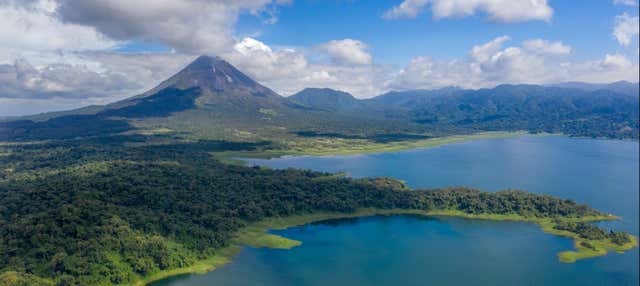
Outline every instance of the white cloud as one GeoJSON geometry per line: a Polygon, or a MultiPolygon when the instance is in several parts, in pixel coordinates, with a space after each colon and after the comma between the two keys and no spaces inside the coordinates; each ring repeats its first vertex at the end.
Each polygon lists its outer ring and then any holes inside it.
{"type": "Polygon", "coordinates": [[[170,76],[190,60],[191,56],[166,54],[122,54],[99,52],[79,52],[65,57],[67,61],[39,66],[35,66],[25,59],[20,59],[11,64],[0,64],[0,93],[3,98],[37,99],[42,100],[54,98],[73,98],[77,99],[96,98],[107,98],[113,100],[132,95],[144,91],[170,76]]]}
{"type": "Polygon", "coordinates": [[[429,0],[404,0],[402,3],[385,12],[382,17],[386,19],[409,18],[414,18],[420,13],[424,6],[428,4],[429,0]]]}
{"type": "Polygon", "coordinates": [[[251,13],[259,17],[268,17],[270,22],[277,20],[275,6],[291,2],[287,0],[167,0],[157,1],[123,0],[0,0],[0,95],[4,110],[10,105],[28,104],[24,108],[25,112],[33,111],[32,106],[51,106],[78,107],[86,103],[107,102],[137,94],[152,87],[178,70],[194,57],[189,54],[204,52],[215,54],[230,50],[236,42],[232,37],[234,25],[239,13],[251,13]],[[118,53],[112,49],[132,41],[143,41],[167,46],[179,52],[139,54],[118,53]]]}
{"type": "Polygon", "coordinates": [[[450,86],[457,86],[465,88],[475,88],[492,87],[499,84],[508,83],[516,84],[521,83],[541,84],[571,81],[580,81],[606,83],[620,80],[637,81],[639,74],[639,65],[620,54],[606,54],[604,59],[578,62],[563,61],[557,57],[565,55],[568,47],[558,42],[553,43],[538,39],[525,41],[522,47],[509,46],[503,47],[510,38],[503,36],[472,48],[467,58],[448,61],[440,61],[425,57],[416,57],[405,67],[398,74],[384,89],[415,89],[419,88],[428,89],[450,86]],[[540,52],[539,47],[543,47],[544,52],[540,52]]]}
{"type": "Polygon", "coordinates": [[[557,55],[566,55],[571,53],[571,47],[562,43],[558,41],[556,42],[552,42],[540,39],[534,39],[528,40],[523,42],[523,47],[531,52],[542,54],[557,55]]]}
{"type": "MultiPolygon", "coordinates": [[[[352,65],[332,64],[310,60],[318,57],[314,54],[309,55],[297,50],[289,49],[274,49],[256,39],[245,39],[236,45],[235,51],[225,56],[232,63],[258,81],[283,95],[289,95],[307,87],[326,87],[347,91],[360,98],[373,97],[389,90],[428,89],[455,86],[466,88],[478,88],[491,87],[505,83],[518,83],[544,84],[578,80],[592,82],[611,82],[621,80],[637,81],[638,73],[638,64],[619,54],[607,54],[603,59],[580,62],[571,62],[566,57],[571,51],[571,47],[562,43],[540,39],[532,39],[523,42],[522,46],[506,46],[511,37],[501,36],[483,44],[472,47],[466,57],[447,61],[438,60],[425,56],[416,57],[398,72],[390,67],[373,64],[365,65],[352,65]]],[[[311,52],[319,52],[316,48],[311,52]]]]}
{"type": "Polygon", "coordinates": [[[99,73],[92,71],[85,66],[64,64],[54,64],[41,68],[35,68],[30,63],[25,60],[16,60],[14,64],[10,65],[6,64],[0,66],[0,92],[3,97],[24,98],[31,98],[35,97],[44,98],[48,98],[57,96],[74,97],[94,97],[103,96],[114,92],[113,88],[126,89],[131,89],[135,83],[127,81],[125,75],[99,73]],[[87,93],[88,86],[95,87],[100,86],[102,89],[92,89],[93,93],[87,93]]]}
{"type": "Polygon", "coordinates": [[[394,7],[383,14],[383,18],[387,19],[408,18],[415,18],[426,6],[430,4],[433,18],[438,19],[447,18],[464,17],[473,15],[477,13],[484,13],[493,21],[510,23],[536,20],[550,21],[553,14],[553,9],[548,5],[547,0],[429,0],[405,0],[399,5],[394,7]]]}
{"type": "MultiPolygon", "coordinates": [[[[342,64],[335,64],[310,61],[304,53],[290,48],[275,50],[258,40],[250,38],[246,38],[236,44],[233,51],[223,55],[223,57],[261,83],[283,95],[290,95],[307,87],[328,87],[346,91],[360,97],[370,97],[380,93],[382,78],[388,74],[382,67],[364,64],[370,62],[370,55],[366,61],[363,56],[349,57],[349,53],[339,60],[342,64]]],[[[313,53],[327,53],[327,49],[309,49],[313,53]]],[[[332,42],[319,45],[320,47],[333,46],[332,42]]],[[[355,42],[362,43],[355,40],[348,40],[355,42]]]]}
{"type": "Polygon", "coordinates": [[[19,49],[35,52],[45,51],[103,49],[114,46],[120,42],[136,41],[147,42],[168,46],[180,52],[195,54],[208,53],[222,53],[227,51],[234,45],[233,32],[238,16],[242,13],[250,13],[260,17],[266,17],[265,22],[274,24],[277,20],[275,7],[291,2],[288,0],[167,0],[157,1],[123,0],[0,0],[0,42],[2,49],[0,55],[6,58],[13,54],[6,51],[9,47],[14,51],[19,49]]]}
{"type": "Polygon", "coordinates": [[[640,31],[640,25],[638,16],[633,17],[625,13],[621,14],[623,15],[616,16],[614,29],[613,34],[614,36],[621,45],[628,46],[631,44],[632,39],[638,35],[640,31]]]}
{"type": "Polygon", "coordinates": [[[614,4],[619,5],[617,4],[622,5],[633,6],[637,6],[637,1],[635,0],[613,0],[614,4]]]}
{"type": "Polygon", "coordinates": [[[360,41],[351,39],[344,39],[342,40],[333,40],[320,46],[321,49],[328,53],[334,63],[346,65],[367,65],[372,63],[372,56],[365,50],[368,48],[366,44],[360,41]]]}
{"type": "MultiPolygon", "coordinates": [[[[455,60],[439,60],[426,56],[416,57],[402,69],[375,64],[366,44],[356,39],[339,39],[307,47],[284,48],[272,47],[254,38],[235,39],[234,24],[242,12],[268,18],[264,22],[276,22],[276,7],[289,1],[271,0],[172,0],[152,1],[130,0],[0,0],[0,116],[4,115],[78,107],[88,104],[102,104],[146,91],[176,72],[194,58],[196,52],[220,55],[261,83],[284,95],[289,95],[307,87],[327,87],[347,91],[358,97],[371,97],[392,89],[435,88],[453,85],[470,88],[489,87],[503,83],[548,83],[575,80],[602,82],[621,80],[638,81],[638,58],[631,60],[620,54],[607,54],[601,59],[582,62],[572,62],[562,56],[572,53],[572,48],[562,43],[538,39],[524,41],[521,46],[506,46],[511,38],[503,36],[471,48],[467,55],[455,60]],[[132,41],[148,42],[170,47],[174,51],[165,53],[118,53],[111,48],[132,41]]],[[[550,20],[553,12],[546,1],[532,0],[468,0],[407,1],[384,14],[386,18],[415,17],[424,9],[430,8],[434,18],[459,17],[482,13],[495,21],[510,22],[530,20],[550,20]]],[[[636,18],[623,14],[618,17],[614,35],[622,44],[631,42],[638,34],[636,18]]]]}
{"type": "Polygon", "coordinates": [[[118,42],[107,38],[93,28],[84,26],[60,22],[55,16],[56,2],[48,0],[41,0],[21,3],[27,6],[17,5],[12,2],[0,2],[0,63],[11,63],[18,58],[29,57],[36,61],[41,60],[50,61],[61,53],[72,51],[97,50],[106,49],[115,46],[118,42]]]}
{"type": "Polygon", "coordinates": [[[494,54],[500,50],[503,44],[511,39],[510,37],[506,36],[502,36],[494,39],[484,44],[475,46],[471,49],[470,56],[480,62],[489,60],[494,54]]]}
{"type": "Polygon", "coordinates": [[[588,61],[579,63],[566,63],[562,65],[562,68],[567,71],[568,75],[567,78],[573,81],[580,81],[598,83],[607,83],[619,80],[626,80],[632,82],[637,82],[639,75],[639,67],[638,62],[634,63],[623,55],[617,54],[606,54],[604,59],[588,61]]]}
{"type": "MultiPolygon", "coordinates": [[[[608,54],[602,59],[583,62],[571,62],[562,58],[566,54],[543,52],[526,46],[538,46],[529,43],[543,42],[545,49],[559,43],[536,39],[523,42],[523,46],[506,46],[511,38],[503,36],[471,48],[466,57],[445,61],[424,56],[416,57],[402,69],[396,70],[391,67],[374,64],[362,65],[341,65],[315,60],[324,50],[313,48],[302,50],[287,48],[277,49],[255,39],[246,38],[236,43],[233,49],[221,56],[257,81],[283,95],[290,95],[306,87],[327,87],[349,92],[360,98],[372,97],[390,90],[401,90],[421,88],[429,89],[450,86],[469,88],[491,87],[504,83],[530,83],[539,84],[569,81],[608,82],[620,80],[638,81],[638,64],[619,54],[608,54]]],[[[60,59],[64,62],[37,66],[23,60],[0,66],[0,106],[0,115],[13,115],[17,109],[25,113],[73,108],[91,104],[103,104],[146,91],[176,72],[192,60],[193,56],[179,53],[169,54],[121,54],[110,52],[87,51],[71,53],[60,59]]]]}
{"type": "Polygon", "coordinates": [[[60,5],[56,11],[62,21],[92,27],[113,39],[122,40],[136,40],[154,42],[167,45],[179,51],[193,54],[208,53],[220,54],[227,51],[234,45],[233,34],[233,28],[240,13],[247,12],[258,15],[264,12],[269,14],[270,22],[275,22],[272,6],[290,2],[279,0],[176,0],[150,1],[129,0],[59,0],[60,5]]]}

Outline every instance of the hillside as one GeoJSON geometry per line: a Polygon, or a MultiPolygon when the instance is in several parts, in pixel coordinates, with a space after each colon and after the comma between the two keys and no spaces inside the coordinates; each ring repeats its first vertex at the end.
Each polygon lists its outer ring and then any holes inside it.
{"type": "Polygon", "coordinates": [[[603,84],[599,84],[580,82],[570,82],[548,85],[552,87],[567,88],[578,89],[588,91],[607,90],[622,94],[629,95],[638,95],[640,91],[640,84],[623,81],[612,82],[614,83],[603,84]]]}
{"type": "Polygon", "coordinates": [[[346,104],[328,100],[326,90],[322,93],[315,93],[313,97],[325,99],[309,100],[309,93],[305,94],[305,102],[307,106],[320,109],[327,109],[327,102],[332,102],[342,107],[331,107],[336,113],[353,116],[401,119],[418,124],[424,130],[457,131],[468,132],[476,131],[523,130],[534,132],[562,133],[575,136],[619,138],[638,138],[639,122],[639,94],[631,94],[634,84],[626,83],[622,89],[619,83],[587,89],[554,87],[534,85],[501,85],[490,89],[466,90],[455,88],[447,88],[435,90],[416,90],[387,93],[371,99],[352,101],[346,104]]]}
{"type": "Polygon", "coordinates": [[[307,88],[289,97],[292,101],[311,108],[329,111],[343,111],[352,110],[361,106],[360,102],[350,94],[345,92],[335,90],[327,88],[307,88]]]}
{"type": "Polygon", "coordinates": [[[416,129],[407,123],[381,119],[364,120],[345,114],[334,113],[328,110],[309,107],[279,95],[256,82],[225,61],[217,57],[201,56],[175,75],[145,93],[104,106],[94,106],[71,111],[30,116],[7,122],[0,122],[0,141],[21,141],[53,139],[67,139],[90,136],[108,135],[126,132],[133,133],[168,133],[190,138],[205,139],[226,139],[246,141],[272,140],[295,137],[296,131],[321,130],[332,133],[366,135],[416,129]]]}
{"type": "Polygon", "coordinates": [[[0,141],[24,141],[73,138],[119,134],[172,134],[180,137],[196,139],[218,139],[255,142],[263,141],[290,142],[309,145],[308,137],[317,137],[366,140],[401,140],[439,136],[487,131],[510,131],[551,132],[579,136],[619,138],[638,138],[638,94],[630,94],[638,84],[620,83],[601,85],[571,84],[570,88],[532,85],[503,85],[490,89],[468,90],[452,88],[390,92],[371,99],[359,100],[347,93],[328,89],[309,88],[287,98],[280,95],[253,80],[227,62],[217,57],[201,56],[176,74],[152,89],[142,94],[103,106],[93,106],[76,110],[26,117],[0,123],[0,141]]]}

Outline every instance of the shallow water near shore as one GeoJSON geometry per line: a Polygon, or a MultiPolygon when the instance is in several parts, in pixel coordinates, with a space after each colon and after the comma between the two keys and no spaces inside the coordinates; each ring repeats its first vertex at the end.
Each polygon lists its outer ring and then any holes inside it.
{"type": "MultiPolygon", "coordinates": [[[[333,220],[272,232],[303,242],[302,246],[287,250],[245,248],[231,263],[204,275],[183,275],[156,282],[154,286],[226,285],[463,285],[638,285],[638,247],[623,254],[612,253],[607,256],[583,260],[571,264],[559,263],[556,254],[561,251],[572,249],[572,240],[543,233],[536,225],[526,223],[485,221],[454,218],[407,216],[376,216],[364,218],[333,220]]],[[[250,165],[260,165],[275,168],[302,168],[331,172],[344,172],[353,177],[388,176],[403,180],[412,188],[427,188],[460,185],[475,187],[487,191],[516,188],[531,192],[548,194],[588,204],[599,210],[621,216],[623,220],[599,223],[606,227],[638,234],[638,142],[568,138],[560,136],[523,136],[514,138],[476,140],[430,148],[368,155],[315,157],[290,157],[266,160],[260,159],[247,159],[250,165]]]]}

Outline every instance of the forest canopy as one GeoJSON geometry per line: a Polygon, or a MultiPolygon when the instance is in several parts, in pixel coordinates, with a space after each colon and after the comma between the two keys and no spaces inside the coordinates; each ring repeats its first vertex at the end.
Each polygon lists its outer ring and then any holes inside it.
{"type": "MultiPolygon", "coordinates": [[[[351,213],[361,208],[435,210],[456,210],[471,214],[515,214],[525,217],[556,218],[575,218],[603,215],[597,211],[569,200],[512,190],[490,193],[467,188],[455,188],[428,190],[411,190],[399,181],[388,178],[351,179],[330,174],[296,169],[278,170],[224,164],[213,159],[211,152],[229,150],[252,150],[265,143],[237,143],[222,141],[176,142],[155,138],[151,145],[145,137],[117,136],[113,137],[2,146],[0,161],[4,169],[0,179],[0,271],[5,277],[43,281],[56,285],[89,285],[124,284],[158,271],[189,266],[229,245],[234,233],[249,223],[268,218],[322,212],[351,213]]],[[[582,225],[559,225],[565,229],[573,231],[582,225]]]]}

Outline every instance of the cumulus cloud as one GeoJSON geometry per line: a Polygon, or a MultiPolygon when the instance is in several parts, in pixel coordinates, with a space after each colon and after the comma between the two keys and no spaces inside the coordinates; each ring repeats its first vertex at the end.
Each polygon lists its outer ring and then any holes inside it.
{"type": "Polygon", "coordinates": [[[360,41],[351,39],[344,39],[342,40],[333,40],[320,46],[320,48],[328,54],[334,63],[346,65],[366,65],[372,63],[372,56],[365,50],[368,48],[366,44],[360,41]]]}
{"type": "MultiPolygon", "coordinates": [[[[326,53],[325,50],[314,48],[308,49],[274,48],[254,38],[245,38],[237,42],[230,51],[221,56],[259,82],[283,95],[290,95],[306,87],[327,87],[347,91],[360,98],[372,97],[387,91],[423,88],[429,89],[450,86],[469,88],[491,87],[503,83],[551,83],[576,80],[594,82],[610,82],[620,80],[638,81],[638,64],[620,54],[607,54],[603,59],[575,63],[563,58],[570,47],[562,43],[539,39],[525,40],[521,46],[508,46],[509,36],[502,36],[471,48],[466,56],[455,60],[439,60],[426,56],[415,57],[402,69],[374,64],[340,64],[319,60],[317,53],[326,53]]],[[[54,99],[59,104],[72,105],[71,99],[79,100],[74,107],[78,107],[87,103],[108,102],[143,92],[159,83],[193,60],[193,56],[186,54],[123,54],[108,52],[86,51],[74,53],[65,57],[66,63],[36,66],[22,60],[0,66],[0,92],[5,102],[10,98],[12,103],[40,99],[54,99]]],[[[324,43],[316,46],[324,46],[329,43],[324,43]]]]}
{"type": "Polygon", "coordinates": [[[0,0],[0,96],[5,107],[11,105],[39,102],[49,102],[52,107],[58,103],[65,102],[60,106],[77,107],[88,102],[107,102],[136,94],[152,87],[178,70],[192,59],[196,53],[220,54],[233,48],[235,41],[232,37],[234,23],[240,13],[251,13],[259,17],[266,17],[266,22],[276,22],[276,6],[291,2],[287,0],[214,0],[165,0],[161,1],[117,0],[0,0]],[[113,49],[133,41],[148,42],[167,46],[175,51],[168,53],[119,53],[113,49]]]}
{"type": "MultiPolygon", "coordinates": [[[[338,39],[306,47],[277,48],[253,38],[235,39],[234,26],[240,13],[253,13],[269,24],[277,21],[277,8],[289,0],[167,0],[157,1],[125,0],[0,0],[0,116],[78,107],[90,104],[103,104],[144,92],[176,72],[201,53],[220,55],[256,80],[283,95],[289,95],[307,87],[327,87],[347,91],[358,97],[371,97],[393,89],[434,88],[453,86],[469,88],[489,87],[503,83],[549,83],[573,80],[604,82],[623,80],[638,81],[638,58],[631,60],[621,54],[607,54],[601,59],[574,63],[566,57],[573,49],[562,42],[534,39],[525,41],[519,46],[507,46],[511,39],[505,35],[471,48],[468,53],[455,60],[437,60],[426,55],[415,57],[403,68],[378,64],[373,61],[367,43],[354,39],[338,39]],[[120,53],[113,48],[132,41],[168,46],[173,51],[158,53],[120,53]]],[[[531,20],[550,20],[553,12],[544,0],[469,0],[406,0],[386,13],[385,18],[415,17],[429,7],[435,19],[483,14],[495,21],[512,22],[531,20]]],[[[614,34],[619,43],[628,45],[637,35],[637,18],[622,13],[617,19],[614,34]]]]}
{"type": "MultiPolygon", "coordinates": [[[[261,83],[273,89],[283,95],[290,95],[306,87],[328,87],[346,91],[360,97],[370,97],[378,94],[382,91],[380,83],[388,73],[385,68],[368,64],[371,60],[370,55],[363,56],[357,53],[354,59],[349,53],[337,52],[333,55],[323,47],[329,46],[334,47],[338,43],[344,43],[345,40],[339,41],[333,41],[318,45],[322,49],[309,49],[315,53],[328,53],[333,60],[338,60],[340,64],[309,60],[305,52],[289,48],[275,50],[264,43],[252,38],[245,38],[236,44],[232,52],[226,53],[223,57],[261,83]]],[[[355,45],[362,50],[365,46],[361,41],[349,40],[346,46],[355,45]]],[[[315,54],[310,57],[319,56],[315,54]]]]}
{"type": "Polygon", "coordinates": [[[428,4],[429,0],[405,0],[398,5],[387,11],[383,14],[383,18],[387,19],[408,18],[414,18],[420,13],[424,6],[428,4]]]}
{"type": "Polygon", "coordinates": [[[554,55],[566,55],[571,53],[571,47],[562,43],[558,41],[556,42],[552,42],[541,39],[534,39],[528,40],[523,42],[523,47],[529,51],[534,53],[554,55]]]}
{"type": "Polygon", "coordinates": [[[471,48],[465,58],[444,61],[425,56],[414,57],[406,66],[399,70],[392,67],[374,64],[360,65],[346,65],[315,61],[316,55],[308,55],[304,52],[292,49],[275,49],[255,39],[247,38],[239,42],[232,53],[224,55],[229,61],[261,83],[286,96],[308,87],[326,87],[347,91],[360,98],[373,97],[389,90],[430,89],[452,86],[467,88],[478,88],[491,87],[505,83],[517,84],[521,83],[542,84],[570,81],[609,82],[620,80],[638,81],[638,64],[620,54],[607,54],[602,59],[580,62],[572,62],[566,57],[571,51],[571,47],[561,42],[541,39],[532,39],[524,41],[521,46],[509,46],[510,37],[502,36],[471,48]]]}
{"type": "Polygon", "coordinates": [[[638,35],[640,31],[640,25],[638,16],[633,17],[626,13],[621,14],[623,15],[616,16],[614,29],[613,34],[614,36],[621,45],[628,46],[631,44],[632,39],[638,35]]]}
{"type": "Polygon", "coordinates": [[[503,44],[512,39],[507,36],[502,36],[494,39],[484,44],[475,46],[471,49],[470,56],[480,62],[488,61],[494,54],[500,50],[503,44]]]}
{"type": "Polygon", "coordinates": [[[93,28],[69,23],[62,23],[53,15],[57,6],[54,1],[46,0],[16,2],[4,0],[0,2],[0,63],[12,63],[16,58],[27,57],[42,61],[50,61],[61,53],[72,51],[95,50],[103,50],[114,46],[119,43],[104,36],[93,28]]]}
{"type": "Polygon", "coordinates": [[[426,6],[430,5],[432,14],[435,19],[463,17],[470,16],[479,13],[484,13],[493,21],[510,23],[536,20],[550,21],[553,14],[553,9],[548,5],[547,0],[405,0],[400,4],[383,13],[383,18],[387,19],[408,18],[415,18],[426,6]]]}
{"type": "Polygon", "coordinates": [[[291,49],[286,49],[275,51],[265,44],[252,38],[246,38],[236,44],[231,52],[224,54],[223,57],[227,59],[241,70],[247,73],[258,80],[264,82],[270,82],[275,83],[288,80],[294,75],[303,73],[308,66],[307,60],[303,54],[291,49]]]}
{"type": "Polygon", "coordinates": [[[267,18],[263,21],[274,24],[277,20],[275,7],[291,2],[288,0],[166,0],[158,1],[122,0],[0,0],[0,25],[0,39],[7,41],[2,47],[29,48],[34,51],[64,49],[102,49],[114,46],[117,42],[137,41],[161,44],[172,48],[180,52],[195,54],[206,53],[222,53],[227,51],[234,45],[233,32],[238,16],[242,13],[248,13],[267,18]],[[8,40],[17,40],[13,44],[8,40]]]}
{"type": "Polygon", "coordinates": [[[220,0],[216,1],[202,0],[165,0],[161,1],[117,0],[59,0],[57,14],[63,22],[93,27],[110,38],[120,40],[135,40],[155,42],[165,44],[181,52],[194,53],[221,53],[226,51],[235,44],[232,35],[233,27],[240,13],[245,12],[256,14],[267,11],[272,22],[273,14],[268,7],[289,2],[280,0],[220,0]]]}
{"type": "Polygon", "coordinates": [[[113,100],[141,92],[165,79],[189,61],[192,57],[184,55],[152,54],[122,54],[99,52],[83,52],[68,56],[69,61],[39,66],[35,66],[25,59],[19,59],[10,64],[0,64],[0,97],[6,98],[35,99],[41,100],[55,98],[83,99],[88,98],[106,98],[113,100]]]}
{"type": "Polygon", "coordinates": [[[422,88],[427,89],[438,88],[448,86],[457,86],[465,88],[475,88],[492,87],[499,84],[508,83],[522,83],[541,84],[571,81],[580,81],[604,83],[620,80],[637,81],[639,66],[621,54],[608,54],[602,59],[575,63],[557,58],[570,52],[570,47],[558,42],[550,42],[539,39],[524,41],[522,47],[513,46],[503,47],[509,41],[509,37],[502,36],[480,45],[473,47],[466,58],[447,61],[440,61],[425,57],[416,57],[395,76],[387,85],[386,89],[397,89],[401,90],[422,88]]]}
{"type": "Polygon", "coordinates": [[[0,93],[3,97],[24,98],[38,97],[41,98],[48,98],[56,96],[62,96],[69,97],[100,96],[113,93],[113,87],[125,89],[132,88],[132,83],[127,81],[125,76],[121,75],[107,74],[101,74],[90,70],[84,66],[74,66],[66,64],[57,64],[51,65],[38,69],[33,67],[30,63],[25,60],[16,60],[14,64],[10,65],[5,64],[0,66],[0,93]],[[86,94],[87,86],[99,86],[105,89],[96,90],[91,94],[86,94]]]}
{"type": "Polygon", "coordinates": [[[636,0],[613,0],[614,4],[621,5],[634,6],[638,5],[637,4],[636,0]]]}

